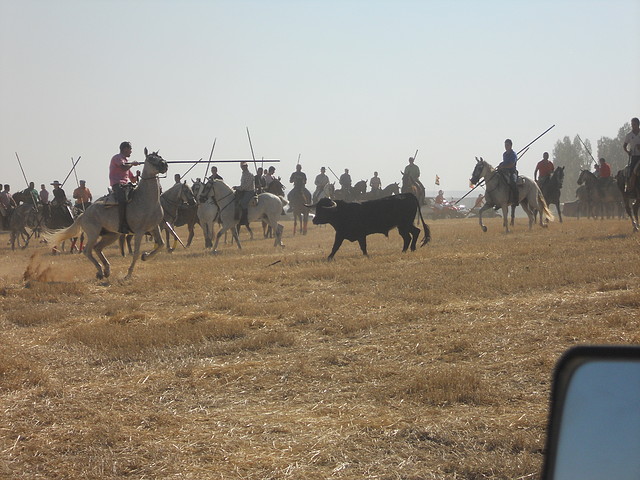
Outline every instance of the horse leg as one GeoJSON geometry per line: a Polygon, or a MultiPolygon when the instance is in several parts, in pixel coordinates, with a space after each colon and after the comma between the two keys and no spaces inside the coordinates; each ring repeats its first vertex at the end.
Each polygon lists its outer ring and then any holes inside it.
{"type": "Polygon", "coordinates": [[[504,204],[502,208],[503,218],[503,228],[505,229],[505,233],[509,233],[509,208],[507,204],[504,204]]]}
{"type": "Polygon", "coordinates": [[[562,214],[560,206],[560,204],[559,200],[555,203],[558,214],[560,224],[561,223],[563,223],[562,214]]]}
{"type": "Polygon", "coordinates": [[[154,239],[154,247],[151,252],[143,252],[141,255],[141,260],[145,261],[151,258],[157,254],[164,245],[162,238],[161,232],[159,226],[151,232],[154,239]]]}
{"type": "Polygon", "coordinates": [[[515,210],[517,206],[518,205],[512,205],[511,208],[511,218],[510,222],[511,226],[514,226],[515,224],[515,210]]]}
{"type": "Polygon", "coordinates": [[[479,220],[479,224],[483,232],[487,232],[487,228],[483,223],[483,219],[482,215],[484,211],[492,207],[487,203],[480,208],[480,209],[478,213],[479,220]]]}
{"type": "Polygon", "coordinates": [[[194,224],[188,224],[188,228],[189,234],[186,246],[189,247],[190,247],[191,244],[194,236],[194,224]]]}
{"type": "Polygon", "coordinates": [[[128,269],[125,279],[130,279],[131,277],[138,259],[141,255],[141,246],[143,237],[143,233],[136,233],[134,236],[134,248],[132,261],[128,269]]]}
{"type": "Polygon", "coordinates": [[[98,242],[98,233],[90,232],[92,233],[87,233],[87,242],[83,253],[96,268],[97,270],[96,277],[100,280],[110,275],[110,264],[102,252],[103,248],[117,239],[117,234],[106,234],[98,242]],[[94,250],[102,263],[98,262],[93,255],[94,250]],[[110,241],[108,241],[112,235],[115,237],[110,241]]]}
{"type": "Polygon", "coordinates": [[[308,226],[308,220],[309,216],[308,212],[305,212],[303,215],[303,235],[305,235],[307,234],[308,226]]]}

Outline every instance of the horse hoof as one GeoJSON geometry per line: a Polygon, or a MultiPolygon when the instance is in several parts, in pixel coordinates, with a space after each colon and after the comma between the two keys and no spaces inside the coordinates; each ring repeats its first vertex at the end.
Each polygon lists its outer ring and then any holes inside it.
{"type": "Polygon", "coordinates": [[[486,226],[482,226],[482,231],[486,233],[488,229],[487,228],[486,226]]]}
{"type": "Polygon", "coordinates": [[[102,280],[104,277],[104,275],[100,272],[99,271],[96,275],[96,277],[98,280],[102,280]]]}
{"type": "Polygon", "coordinates": [[[149,255],[147,252],[144,252],[141,256],[141,260],[144,261],[146,261],[149,255]]]}

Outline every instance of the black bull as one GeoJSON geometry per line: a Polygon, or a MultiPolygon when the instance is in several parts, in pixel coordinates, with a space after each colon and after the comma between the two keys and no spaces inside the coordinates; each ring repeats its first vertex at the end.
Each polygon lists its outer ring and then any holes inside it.
{"type": "Polygon", "coordinates": [[[424,221],[416,198],[411,192],[358,203],[353,203],[325,198],[321,199],[316,205],[316,214],[313,220],[313,224],[331,224],[335,230],[335,240],[328,260],[332,260],[334,256],[345,239],[353,242],[357,240],[363,253],[367,256],[366,236],[375,233],[381,233],[387,236],[389,231],[396,227],[404,240],[403,253],[410,247],[413,252],[420,234],[420,229],[413,225],[418,212],[424,229],[424,238],[421,247],[430,241],[430,229],[424,221]]]}

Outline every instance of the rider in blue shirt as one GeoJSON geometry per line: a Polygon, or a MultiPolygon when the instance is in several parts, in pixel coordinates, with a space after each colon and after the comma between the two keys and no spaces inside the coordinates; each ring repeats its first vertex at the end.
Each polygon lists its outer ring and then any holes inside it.
{"type": "Polygon", "coordinates": [[[516,167],[517,163],[517,156],[512,147],[512,140],[506,139],[504,143],[505,147],[505,151],[503,154],[503,161],[498,165],[497,169],[503,171],[512,190],[514,200],[517,204],[518,199],[517,180],[517,171],[516,167]]]}

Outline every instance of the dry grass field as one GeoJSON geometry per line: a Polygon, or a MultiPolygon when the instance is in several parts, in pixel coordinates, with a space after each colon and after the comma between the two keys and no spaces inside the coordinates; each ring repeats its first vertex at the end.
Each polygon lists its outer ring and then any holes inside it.
{"type": "Polygon", "coordinates": [[[574,344],[640,344],[640,282],[638,278],[640,235],[632,235],[629,221],[570,220],[528,233],[525,220],[520,218],[513,234],[502,234],[501,219],[488,220],[489,232],[483,235],[475,219],[431,221],[433,242],[413,253],[402,254],[399,234],[369,236],[369,259],[362,256],[356,243],[345,242],[332,264],[325,261],[333,240],[333,228],[312,226],[307,237],[291,237],[292,223],[285,223],[285,250],[274,250],[271,240],[245,241],[242,252],[227,244],[215,257],[204,250],[200,229],[192,247],[139,263],[132,281],[122,281],[131,258],[120,259],[115,248],[108,251],[114,268],[110,282],[96,281],[94,268],[82,255],[51,255],[44,245],[13,252],[6,248],[7,235],[0,235],[0,479],[158,479],[537,479],[541,468],[552,369],[561,352],[574,344]]]}

